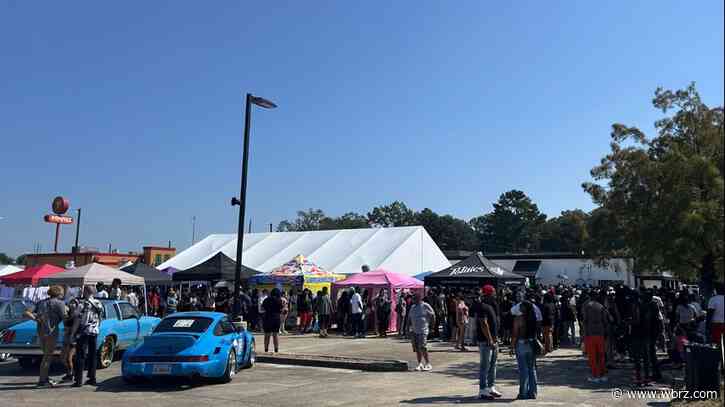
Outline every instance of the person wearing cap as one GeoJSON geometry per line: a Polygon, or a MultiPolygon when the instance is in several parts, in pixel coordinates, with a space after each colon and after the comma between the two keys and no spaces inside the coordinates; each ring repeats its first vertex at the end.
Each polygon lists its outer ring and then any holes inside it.
{"type": "Polygon", "coordinates": [[[499,316],[499,308],[495,296],[496,292],[493,286],[489,285],[484,285],[481,290],[483,295],[482,301],[475,302],[471,310],[471,315],[475,319],[476,331],[476,336],[479,346],[480,357],[479,372],[479,399],[489,400],[500,397],[503,395],[495,389],[496,374],[496,367],[498,352],[498,335],[500,323],[499,316]]]}

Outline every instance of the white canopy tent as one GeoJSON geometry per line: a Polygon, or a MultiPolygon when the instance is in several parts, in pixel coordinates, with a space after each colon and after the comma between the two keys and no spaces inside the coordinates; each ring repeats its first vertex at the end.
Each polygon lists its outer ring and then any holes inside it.
{"type": "Polygon", "coordinates": [[[23,270],[23,268],[13,265],[0,265],[0,276],[2,276],[18,272],[23,270]]]}
{"type": "MultiPolygon", "coordinates": [[[[406,275],[412,276],[428,271],[435,271],[447,268],[450,264],[440,249],[422,226],[295,232],[253,233],[244,235],[243,265],[264,272],[270,272],[297,255],[302,255],[325,270],[335,274],[349,274],[361,272],[361,265],[368,265],[371,270],[382,268],[406,275]]],[[[180,270],[185,270],[205,261],[220,251],[236,261],[237,234],[214,234],[209,236],[157,267],[160,271],[170,267],[180,270]]]]}
{"type": "MultiPolygon", "coordinates": [[[[39,280],[39,285],[49,286],[52,285],[66,285],[72,287],[81,287],[87,285],[94,285],[100,282],[107,285],[112,284],[113,280],[117,278],[121,280],[122,285],[137,286],[142,286],[144,299],[146,295],[145,281],[143,277],[138,276],[107,266],[97,263],[91,263],[86,265],[48,276],[39,280]]],[[[144,312],[147,312],[146,300],[144,300],[144,312]]]]}

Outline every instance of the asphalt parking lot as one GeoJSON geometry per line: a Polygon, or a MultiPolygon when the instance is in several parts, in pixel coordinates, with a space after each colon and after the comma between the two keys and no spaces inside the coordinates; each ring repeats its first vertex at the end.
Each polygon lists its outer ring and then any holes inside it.
{"type": "MultiPolygon", "coordinates": [[[[352,370],[261,364],[250,370],[242,370],[229,384],[214,384],[181,380],[130,386],[123,383],[120,376],[120,362],[115,362],[110,368],[98,371],[98,387],[72,388],[65,384],[53,389],[34,389],[38,371],[22,370],[13,360],[0,364],[0,406],[46,406],[62,403],[63,407],[78,406],[133,406],[137,403],[144,406],[190,406],[223,405],[246,406],[331,406],[452,405],[482,402],[477,399],[478,352],[457,352],[448,343],[430,343],[434,372],[363,372],[352,370]]],[[[619,386],[627,388],[632,370],[624,369],[612,371],[610,384],[590,384],[585,379],[589,371],[581,354],[577,349],[560,349],[538,361],[539,375],[539,396],[538,400],[514,401],[518,387],[515,360],[506,353],[500,356],[497,388],[505,395],[497,403],[508,402],[516,406],[646,406],[668,405],[667,400],[612,400],[612,389],[619,386]]],[[[324,354],[346,356],[415,360],[408,343],[395,338],[379,339],[318,338],[310,336],[298,337],[282,337],[282,351],[306,354],[324,354]]],[[[264,349],[258,337],[258,351],[264,349]]],[[[54,372],[61,375],[60,368],[54,372]]]]}

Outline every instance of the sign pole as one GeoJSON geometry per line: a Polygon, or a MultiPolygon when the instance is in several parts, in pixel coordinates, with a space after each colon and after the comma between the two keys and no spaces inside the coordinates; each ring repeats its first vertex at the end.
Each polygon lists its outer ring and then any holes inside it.
{"type": "Polygon", "coordinates": [[[56,253],[59,251],[57,250],[59,237],[60,227],[60,223],[57,223],[56,226],[55,237],[54,248],[54,252],[56,253]]]}

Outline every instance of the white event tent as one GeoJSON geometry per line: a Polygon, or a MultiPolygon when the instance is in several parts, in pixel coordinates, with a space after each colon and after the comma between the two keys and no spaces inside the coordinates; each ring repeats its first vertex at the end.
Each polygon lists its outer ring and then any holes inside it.
{"type": "MultiPolygon", "coordinates": [[[[424,228],[420,226],[295,232],[253,233],[244,235],[243,265],[265,273],[269,272],[298,255],[302,255],[326,271],[336,274],[349,274],[361,272],[361,265],[367,265],[373,270],[381,268],[410,276],[429,271],[437,271],[449,267],[450,263],[424,228]]],[[[220,251],[236,261],[237,234],[212,234],[157,267],[162,270],[172,267],[179,270],[185,270],[205,261],[220,251]]]]}

